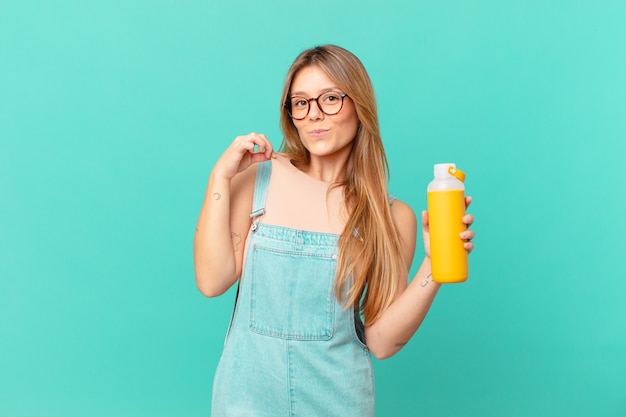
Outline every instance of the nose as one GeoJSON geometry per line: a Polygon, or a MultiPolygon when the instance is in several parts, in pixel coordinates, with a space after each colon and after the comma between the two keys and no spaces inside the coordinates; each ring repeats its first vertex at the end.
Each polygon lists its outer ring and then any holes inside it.
{"type": "Polygon", "coordinates": [[[323,112],[320,107],[318,102],[317,99],[310,99],[309,102],[309,111],[308,115],[309,119],[313,120],[317,120],[322,118],[324,113],[323,112]]]}

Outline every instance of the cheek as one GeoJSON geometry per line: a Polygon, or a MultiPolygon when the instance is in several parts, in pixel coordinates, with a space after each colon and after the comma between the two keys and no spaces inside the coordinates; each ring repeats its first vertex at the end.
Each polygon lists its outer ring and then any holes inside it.
{"type": "Polygon", "coordinates": [[[305,130],[303,125],[302,127],[302,125],[298,123],[294,123],[294,125],[298,134],[298,136],[302,141],[302,138],[304,135],[305,130]]]}
{"type": "Polygon", "coordinates": [[[341,121],[342,126],[346,131],[347,134],[349,132],[354,138],[357,132],[359,123],[358,118],[356,111],[351,105],[349,111],[341,121]]]}
{"type": "Polygon", "coordinates": [[[350,135],[350,139],[355,137],[358,130],[358,120],[355,115],[354,117],[347,118],[347,119],[342,122],[342,130],[344,130],[346,135],[350,135]]]}

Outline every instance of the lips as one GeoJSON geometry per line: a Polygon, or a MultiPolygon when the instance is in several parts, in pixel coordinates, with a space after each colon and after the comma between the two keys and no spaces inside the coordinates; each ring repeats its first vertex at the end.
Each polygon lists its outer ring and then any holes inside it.
{"type": "Polygon", "coordinates": [[[322,137],[326,135],[328,131],[327,129],[316,129],[308,132],[311,137],[318,138],[322,137]]]}

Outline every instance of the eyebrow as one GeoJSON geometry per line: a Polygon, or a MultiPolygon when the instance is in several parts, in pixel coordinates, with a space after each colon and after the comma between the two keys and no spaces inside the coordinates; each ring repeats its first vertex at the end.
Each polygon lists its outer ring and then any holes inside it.
{"type": "MultiPolygon", "coordinates": [[[[327,92],[334,91],[335,91],[341,92],[342,90],[337,87],[332,87],[328,88],[322,89],[320,93],[318,94],[323,94],[327,92]]],[[[302,91],[297,91],[291,93],[290,97],[301,96],[306,96],[306,93],[302,91]]]]}

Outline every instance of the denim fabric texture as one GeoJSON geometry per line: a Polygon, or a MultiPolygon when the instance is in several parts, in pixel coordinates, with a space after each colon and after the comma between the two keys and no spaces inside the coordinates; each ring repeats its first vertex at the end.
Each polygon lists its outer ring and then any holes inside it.
{"type": "MultiPolygon", "coordinates": [[[[358,336],[354,326],[362,325],[351,308],[345,309],[337,301],[333,288],[337,256],[338,235],[299,230],[260,223],[254,217],[249,236],[245,263],[236,304],[214,380],[212,407],[212,417],[278,417],[285,416],[318,417],[368,417],[374,415],[374,383],[370,353],[358,336]]],[[[258,165],[253,216],[263,215],[265,193],[271,173],[271,160],[258,165]]]]}

